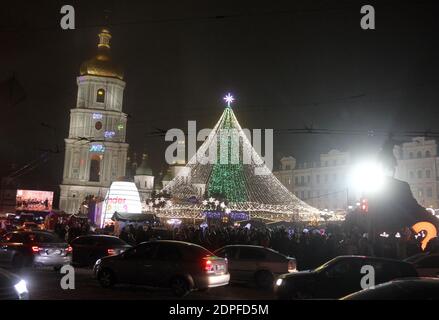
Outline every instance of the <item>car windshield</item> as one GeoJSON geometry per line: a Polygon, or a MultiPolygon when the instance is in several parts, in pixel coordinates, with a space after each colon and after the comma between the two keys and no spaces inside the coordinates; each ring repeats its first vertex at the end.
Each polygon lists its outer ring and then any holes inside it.
{"type": "Polygon", "coordinates": [[[331,264],[335,261],[339,259],[336,258],[334,259],[333,259],[329,261],[314,269],[313,271],[317,272],[321,272],[320,271],[325,269],[331,264]]]}
{"type": "Polygon", "coordinates": [[[25,236],[26,242],[46,243],[63,243],[64,241],[57,236],[53,234],[43,233],[26,233],[25,236]]]}
{"type": "Polygon", "coordinates": [[[182,252],[183,250],[184,254],[188,256],[189,260],[196,259],[209,256],[215,256],[215,254],[204,248],[200,246],[194,245],[191,245],[183,248],[182,252]]]}
{"type": "Polygon", "coordinates": [[[124,241],[118,238],[114,237],[97,237],[96,242],[103,245],[126,245],[128,244],[124,241]]]}

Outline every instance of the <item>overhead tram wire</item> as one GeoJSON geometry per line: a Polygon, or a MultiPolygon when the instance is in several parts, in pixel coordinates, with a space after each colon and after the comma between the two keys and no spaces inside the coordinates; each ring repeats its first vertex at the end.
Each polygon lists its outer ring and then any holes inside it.
{"type": "MultiPolygon", "coordinates": [[[[258,12],[247,12],[226,14],[210,15],[203,16],[181,17],[154,19],[140,19],[131,21],[127,21],[107,23],[109,27],[156,24],[175,23],[200,22],[207,22],[227,19],[242,18],[263,17],[285,15],[301,15],[318,14],[332,12],[343,12],[343,10],[352,10],[356,12],[359,7],[356,5],[345,5],[347,6],[320,8],[318,9],[291,9],[270,11],[258,12]]],[[[60,30],[58,23],[55,25],[27,28],[26,30],[18,28],[14,26],[4,26],[0,29],[0,33],[5,32],[35,32],[56,30],[60,30]]],[[[404,4],[398,2],[397,6],[391,3],[385,3],[379,5],[382,7],[387,7],[393,11],[405,8],[404,4]]],[[[92,24],[76,25],[75,29],[86,29],[102,27],[102,23],[92,24]]],[[[409,5],[411,6],[430,7],[428,2],[422,3],[417,2],[409,5]]]]}

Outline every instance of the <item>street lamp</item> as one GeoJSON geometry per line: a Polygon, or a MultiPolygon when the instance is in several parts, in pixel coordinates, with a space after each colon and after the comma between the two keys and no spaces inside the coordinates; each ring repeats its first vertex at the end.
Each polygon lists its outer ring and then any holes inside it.
{"type": "Polygon", "coordinates": [[[355,166],[351,172],[350,177],[350,185],[356,192],[361,194],[366,193],[375,193],[381,191],[384,185],[384,172],[382,168],[378,163],[372,162],[364,162],[355,166]]]}

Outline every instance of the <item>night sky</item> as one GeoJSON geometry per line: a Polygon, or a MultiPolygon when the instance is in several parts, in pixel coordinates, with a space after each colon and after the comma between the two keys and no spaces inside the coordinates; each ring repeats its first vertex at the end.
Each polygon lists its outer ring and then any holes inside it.
{"type": "MultiPolygon", "coordinates": [[[[103,24],[105,8],[111,10],[109,22],[113,37],[111,43],[114,60],[124,67],[126,85],[123,110],[130,115],[127,127],[127,139],[131,152],[149,152],[155,174],[164,167],[165,138],[148,136],[157,128],[166,129],[177,127],[186,130],[188,120],[196,120],[198,128],[213,127],[223,110],[222,98],[229,90],[237,98],[234,109],[242,127],[283,129],[310,126],[316,128],[400,131],[411,130],[439,130],[438,120],[439,82],[439,31],[438,8],[433,5],[435,1],[246,1],[26,1],[2,2],[0,13],[0,98],[2,114],[0,118],[0,177],[10,173],[13,165],[17,169],[39,157],[45,148],[55,151],[58,144],[60,153],[51,153],[45,162],[21,179],[34,187],[57,190],[62,177],[64,139],[68,134],[69,112],[76,104],[76,81],[81,63],[95,54],[99,26],[103,24]],[[60,9],[63,4],[72,4],[76,10],[77,30],[62,31],[59,26],[60,9]],[[363,31],[360,27],[360,7],[365,4],[374,4],[376,12],[376,30],[363,31]],[[15,79],[13,98],[9,94],[4,83],[14,75],[15,79]]],[[[313,160],[322,152],[335,148],[360,152],[377,151],[385,136],[275,134],[274,146],[276,158],[291,154],[301,161],[313,160]]]]}

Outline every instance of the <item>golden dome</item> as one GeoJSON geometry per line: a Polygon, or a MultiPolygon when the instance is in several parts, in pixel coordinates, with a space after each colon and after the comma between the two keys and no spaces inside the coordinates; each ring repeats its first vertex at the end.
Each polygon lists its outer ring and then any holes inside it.
{"type": "Polygon", "coordinates": [[[117,78],[123,80],[123,70],[111,60],[110,43],[111,35],[108,29],[103,28],[99,36],[98,51],[95,57],[86,61],[81,65],[80,70],[80,75],[85,75],[100,76],[117,78]]]}

